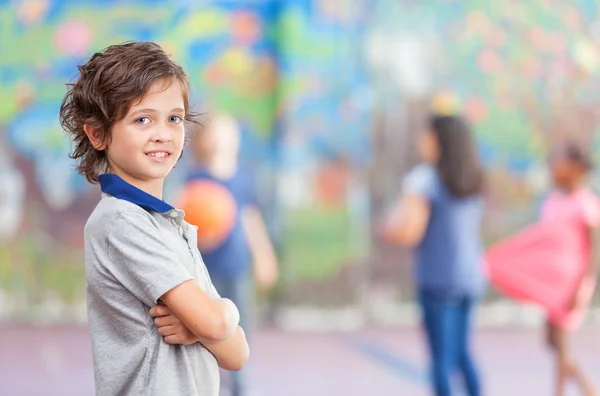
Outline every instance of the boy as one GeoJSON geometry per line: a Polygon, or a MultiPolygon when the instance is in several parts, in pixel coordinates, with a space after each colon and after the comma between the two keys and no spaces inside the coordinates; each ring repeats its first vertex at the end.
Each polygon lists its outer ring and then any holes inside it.
{"type": "Polygon", "coordinates": [[[182,395],[218,396],[219,390],[219,367],[238,371],[247,361],[249,352],[244,332],[238,325],[240,313],[231,301],[220,297],[213,286],[197,249],[195,229],[183,220],[183,213],[162,200],[163,182],[181,155],[185,138],[184,121],[192,121],[194,116],[189,104],[189,80],[183,69],[174,63],[158,45],[148,42],[135,42],[112,46],[93,55],[87,63],[79,67],[79,80],[70,85],[60,110],[61,123],[74,142],[73,158],[78,161],[78,171],[92,183],[99,182],[103,193],[101,200],[87,221],[84,233],[88,315],[91,334],[97,395],[182,395]]]}
{"type": "MultiPolygon", "coordinates": [[[[239,126],[233,118],[224,114],[214,114],[206,128],[195,130],[191,146],[196,164],[189,176],[190,180],[206,179],[218,182],[228,189],[235,200],[237,209],[235,224],[229,236],[217,246],[200,246],[202,254],[213,283],[222,295],[231,299],[240,309],[240,324],[249,332],[254,295],[254,280],[262,290],[270,289],[278,279],[278,267],[276,256],[261,214],[256,203],[250,179],[238,163],[240,136],[239,126]]],[[[247,392],[246,369],[232,373],[232,396],[244,396],[247,392]]]]}

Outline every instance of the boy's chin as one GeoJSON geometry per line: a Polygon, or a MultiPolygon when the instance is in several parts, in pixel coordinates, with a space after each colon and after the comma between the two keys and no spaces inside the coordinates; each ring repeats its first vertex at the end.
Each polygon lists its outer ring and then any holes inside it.
{"type": "Polygon", "coordinates": [[[172,166],[170,167],[165,167],[164,169],[158,170],[148,170],[142,173],[144,179],[147,180],[154,180],[165,179],[169,174],[173,168],[172,166]]]}

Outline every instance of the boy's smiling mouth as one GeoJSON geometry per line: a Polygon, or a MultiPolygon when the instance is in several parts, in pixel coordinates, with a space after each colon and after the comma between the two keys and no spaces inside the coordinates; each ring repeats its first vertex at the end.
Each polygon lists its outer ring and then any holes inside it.
{"type": "Polygon", "coordinates": [[[145,154],[153,160],[160,162],[163,162],[170,158],[171,154],[170,152],[162,150],[157,150],[153,151],[147,152],[145,154]]]}

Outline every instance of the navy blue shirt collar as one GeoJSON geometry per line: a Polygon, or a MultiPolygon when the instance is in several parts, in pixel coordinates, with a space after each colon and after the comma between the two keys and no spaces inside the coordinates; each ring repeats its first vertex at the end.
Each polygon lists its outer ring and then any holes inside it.
{"type": "Polygon", "coordinates": [[[99,176],[99,180],[102,192],[106,193],[116,198],[126,200],[139,206],[146,210],[162,213],[169,212],[175,208],[163,201],[126,182],[118,176],[114,174],[104,174],[99,176]]]}

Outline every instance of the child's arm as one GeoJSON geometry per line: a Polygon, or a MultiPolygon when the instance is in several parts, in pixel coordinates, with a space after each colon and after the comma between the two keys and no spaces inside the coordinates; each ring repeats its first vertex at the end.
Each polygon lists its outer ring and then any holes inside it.
{"type": "Polygon", "coordinates": [[[148,214],[132,210],[120,214],[112,223],[108,231],[106,258],[103,262],[106,271],[149,308],[161,301],[176,315],[195,336],[212,341],[221,341],[233,335],[239,322],[239,312],[231,300],[210,297],[196,284],[183,266],[179,265],[177,256],[163,238],[148,214]]]}
{"type": "Polygon", "coordinates": [[[226,370],[235,371],[241,370],[247,362],[249,358],[249,348],[244,331],[240,326],[238,326],[233,336],[224,341],[220,342],[209,341],[200,339],[200,341],[204,347],[210,351],[214,355],[217,360],[219,367],[226,370]]]}
{"type": "Polygon", "coordinates": [[[600,265],[600,256],[598,248],[600,241],[600,233],[598,228],[589,227],[588,230],[588,235],[590,247],[590,261],[588,267],[587,275],[592,279],[596,279],[600,265]]]}
{"type": "Polygon", "coordinates": [[[230,337],[234,334],[239,323],[239,312],[233,302],[228,299],[223,298],[212,300],[194,281],[187,281],[175,287],[164,294],[160,299],[183,324],[196,336],[203,339],[213,341],[222,341],[230,337]]]}
{"type": "Polygon", "coordinates": [[[214,355],[222,369],[234,371],[240,370],[245,364],[249,357],[249,350],[244,331],[238,326],[233,336],[222,342],[216,342],[203,339],[196,336],[175,316],[167,306],[163,305],[157,305],[150,310],[151,316],[155,318],[154,320],[159,332],[168,344],[178,344],[187,345],[200,342],[214,355]]]}
{"type": "Polygon", "coordinates": [[[424,197],[413,193],[409,193],[404,195],[399,199],[396,207],[389,218],[387,218],[380,232],[384,240],[389,242],[411,247],[415,246],[420,243],[425,233],[430,216],[430,208],[428,200],[424,197]]]}
{"type": "Polygon", "coordinates": [[[409,247],[413,247],[419,244],[424,237],[431,214],[430,202],[434,194],[436,183],[436,175],[437,171],[431,165],[421,164],[412,169],[406,176],[402,183],[402,191],[392,212],[385,220],[384,224],[380,229],[380,235],[388,242],[399,244],[409,247]]]}
{"type": "Polygon", "coordinates": [[[262,216],[258,208],[252,204],[244,208],[242,212],[242,223],[253,258],[255,278],[259,286],[265,290],[272,288],[277,281],[278,275],[278,264],[274,248],[269,237],[267,229],[262,216]]]}

